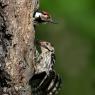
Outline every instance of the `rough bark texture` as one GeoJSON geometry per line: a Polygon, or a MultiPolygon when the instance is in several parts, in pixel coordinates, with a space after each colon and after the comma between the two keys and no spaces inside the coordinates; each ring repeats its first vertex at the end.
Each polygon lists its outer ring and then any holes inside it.
{"type": "Polygon", "coordinates": [[[34,52],[34,45],[35,31],[33,25],[33,13],[38,7],[37,0],[0,0],[0,82],[0,95],[31,95],[31,88],[29,84],[29,80],[32,76],[34,71],[34,64],[33,60],[34,52]]]}

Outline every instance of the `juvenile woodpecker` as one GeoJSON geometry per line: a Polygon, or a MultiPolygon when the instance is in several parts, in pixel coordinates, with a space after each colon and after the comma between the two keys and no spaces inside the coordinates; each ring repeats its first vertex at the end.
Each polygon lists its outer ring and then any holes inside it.
{"type": "Polygon", "coordinates": [[[41,11],[43,12],[37,11],[33,13],[35,14],[33,15],[34,19],[34,26],[35,24],[46,23],[44,24],[49,23],[58,24],[54,21],[53,20],[49,14],[47,13],[49,12],[41,11]]]}
{"type": "Polygon", "coordinates": [[[55,63],[55,52],[54,48],[51,44],[51,43],[44,41],[41,41],[37,42],[37,43],[40,48],[40,54],[37,56],[39,56],[37,60],[36,58],[36,63],[35,72],[34,76],[31,78],[30,82],[32,90],[32,94],[35,95],[55,95],[58,91],[60,87],[61,79],[59,76],[55,71],[53,67],[55,63]]]}
{"type": "Polygon", "coordinates": [[[48,74],[49,71],[52,70],[55,63],[55,50],[53,46],[52,47],[51,43],[44,41],[40,41],[38,42],[39,41],[35,42],[40,46],[40,50],[41,52],[38,58],[38,60],[37,64],[36,73],[40,72],[44,72],[44,71],[48,74]],[[39,63],[39,61],[40,61],[40,62],[39,63]]]}

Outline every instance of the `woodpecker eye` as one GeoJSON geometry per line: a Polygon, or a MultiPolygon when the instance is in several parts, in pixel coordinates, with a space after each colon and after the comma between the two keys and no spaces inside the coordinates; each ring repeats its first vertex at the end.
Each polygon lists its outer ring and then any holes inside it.
{"type": "Polygon", "coordinates": [[[46,43],[46,45],[49,45],[49,43],[46,43]]]}

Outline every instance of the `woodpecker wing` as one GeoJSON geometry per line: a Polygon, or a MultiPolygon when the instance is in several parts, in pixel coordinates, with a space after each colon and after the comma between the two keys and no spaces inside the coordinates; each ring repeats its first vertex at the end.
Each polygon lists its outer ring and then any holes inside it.
{"type": "Polygon", "coordinates": [[[30,81],[31,88],[32,90],[32,94],[35,95],[55,95],[55,94],[58,90],[60,87],[60,85],[61,81],[59,75],[58,77],[58,73],[57,75],[55,71],[50,71],[48,75],[44,72],[43,72],[39,74],[34,75],[30,81]]]}

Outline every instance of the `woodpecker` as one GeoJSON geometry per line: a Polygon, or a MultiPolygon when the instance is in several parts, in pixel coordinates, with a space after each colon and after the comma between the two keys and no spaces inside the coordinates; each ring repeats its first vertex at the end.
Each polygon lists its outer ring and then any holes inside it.
{"type": "Polygon", "coordinates": [[[40,72],[38,73],[43,72],[45,71],[48,75],[48,73],[49,71],[53,69],[55,62],[55,50],[53,46],[52,46],[50,42],[42,41],[37,41],[36,43],[40,46],[39,49],[40,47],[40,52],[41,52],[37,60],[39,62],[35,62],[37,63],[36,73],[40,72]]]}
{"type": "Polygon", "coordinates": [[[51,43],[44,41],[38,41],[35,43],[37,43],[39,47],[39,52],[38,49],[36,53],[38,58],[37,58],[35,62],[36,62],[35,70],[35,74],[34,75],[31,79],[30,82],[32,90],[32,94],[35,95],[55,95],[58,91],[60,87],[61,81],[61,77],[60,79],[59,73],[58,75],[54,69],[55,59],[55,50],[53,46],[52,47],[51,43]]]}
{"type": "Polygon", "coordinates": [[[47,13],[49,12],[41,11],[43,12],[37,11],[33,13],[35,14],[33,15],[34,19],[34,26],[36,24],[45,23],[43,24],[49,23],[58,24],[54,21],[53,20],[49,14],[47,13]]]}

